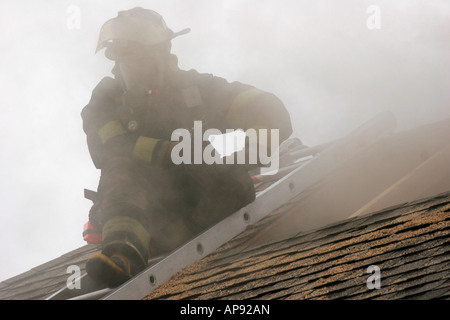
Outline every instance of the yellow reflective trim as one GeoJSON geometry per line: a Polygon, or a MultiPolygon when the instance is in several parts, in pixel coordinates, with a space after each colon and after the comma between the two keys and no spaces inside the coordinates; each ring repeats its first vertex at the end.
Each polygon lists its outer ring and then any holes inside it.
{"type": "Polygon", "coordinates": [[[243,109],[247,107],[251,103],[253,102],[255,98],[265,93],[265,92],[255,88],[252,88],[241,93],[237,95],[233,101],[231,106],[226,116],[227,122],[234,127],[238,127],[245,130],[248,125],[249,124],[243,123],[243,118],[242,113],[243,109]]]}
{"type": "Polygon", "coordinates": [[[151,164],[153,151],[155,147],[159,140],[160,139],[156,139],[148,137],[141,136],[137,139],[133,152],[133,158],[146,164],[149,165],[151,164]]]}
{"type": "Polygon", "coordinates": [[[127,131],[119,121],[115,120],[109,122],[104,125],[98,130],[98,134],[103,144],[104,144],[110,139],[116,136],[121,135],[127,133],[127,131]]]}

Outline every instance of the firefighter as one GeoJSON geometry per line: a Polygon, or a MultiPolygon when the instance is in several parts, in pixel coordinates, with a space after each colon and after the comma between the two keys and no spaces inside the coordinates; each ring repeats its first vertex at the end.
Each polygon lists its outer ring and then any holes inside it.
{"type": "Polygon", "coordinates": [[[105,56],[114,62],[113,77],[104,77],[93,91],[90,101],[82,110],[83,129],[87,136],[87,143],[93,162],[101,173],[97,192],[99,196],[89,213],[89,219],[94,228],[102,231],[102,251],[91,256],[86,265],[87,272],[91,277],[112,287],[118,286],[145,268],[150,258],[169,252],[190,239],[203,230],[255,200],[255,191],[249,172],[252,166],[223,164],[174,164],[171,154],[178,142],[172,140],[173,132],[180,129],[192,130],[194,122],[201,121],[203,131],[213,127],[223,132],[228,129],[278,129],[280,143],[291,135],[292,129],[289,115],[283,104],[276,96],[240,82],[229,83],[224,79],[208,74],[201,74],[194,70],[186,71],[179,69],[177,57],[171,53],[171,40],[189,31],[188,29],[175,33],[167,27],[162,17],[154,11],[138,7],[125,11],[120,11],[116,17],[106,22],[101,28],[96,52],[105,48],[105,56]]]}

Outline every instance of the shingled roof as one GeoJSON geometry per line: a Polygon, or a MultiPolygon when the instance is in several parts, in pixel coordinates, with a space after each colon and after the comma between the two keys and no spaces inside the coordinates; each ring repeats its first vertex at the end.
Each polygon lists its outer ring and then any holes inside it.
{"type": "Polygon", "coordinates": [[[255,230],[249,230],[204,259],[189,266],[150,294],[146,299],[231,299],[235,300],[250,299],[383,299],[449,299],[450,292],[450,192],[433,197],[389,208],[373,213],[344,220],[310,232],[302,232],[291,238],[259,246],[245,246],[246,241],[255,230]],[[374,265],[380,269],[380,289],[369,289],[366,283],[371,282],[372,273],[368,273],[368,267],[374,265]]]}
{"type": "MultiPolygon", "coordinates": [[[[364,299],[372,298],[395,299],[411,298],[415,299],[448,298],[450,264],[448,250],[450,186],[450,118],[433,124],[394,134],[376,143],[325,178],[301,193],[235,238],[201,260],[185,268],[167,283],[163,284],[150,294],[147,299],[364,299]],[[366,269],[372,265],[378,266],[381,274],[381,288],[372,290],[367,288],[367,281],[371,275],[366,269]]],[[[77,265],[84,271],[85,262],[92,253],[100,250],[100,246],[86,245],[38,267],[0,283],[0,299],[45,299],[66,285],[69,265],[77,265]]]]}
{"type": "Polygon", "coordinates": [[[43,300],[66,285],[68,279],[71,274],[68,270],[68,266],[80,266],[80,272],[84,271],[85,262],[93,253],[99,251],[99,245],[86,245],[69,252],[57,258],[16,276],[8,279],[0,283],[0,300],[43,300]]]}

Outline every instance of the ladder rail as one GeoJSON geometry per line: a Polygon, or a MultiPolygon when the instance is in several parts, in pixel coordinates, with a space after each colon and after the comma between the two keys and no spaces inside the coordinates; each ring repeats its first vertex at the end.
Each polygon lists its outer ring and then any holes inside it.
{"type": "Polygon", "coordinates": [[[390,112],[383,112],[348,135],[328,146],[314,158],[305,163],[261,192],[254,202],[244,207],[193,239],[156,264],[149,267],[105,296],[101,300],[120,300],[141,299],[148,295],[160,285],[169,280],[186,266],[203,258],[245,230],[248,225],[256,223],[270,213],[309,187],[320,181],[338,167],[383,137],[392,133],[396,126],[395,116],[390,112]]]}
{"type": "Polygon", "coordinates": [[[78,299],[125,300],[142,299],[151,293],[160,285],[171,279],[174,275],[190,264],[200,260],[245,230],[248,226],[257,222],[308,188],[319,182],[347,161],[380,139],[392,133],[396,126],[395,116],[390,112],[385,111],[342,138],[319,146],[309,150],[301,150],[296,155],[303,156],[313,156],[312,158],[304,161],[299,164],[267,188],[257,193],[255,201],[242,208],[166,256],[117,288],[96,291],[73,298],[78,299]]]}
{"type": "Polygon", "coordinates": [[[239,210],[233,214],[199,235],[173,252],[160,262],[148,268],[124,284],[105,296],[102,300],[118,300],[141,299],[152,292],[157,287],[168,280],[186,266],[203,258],[245,230],[250,225],[255,223],[272,211],[278,207],[277,198],[282,194],[286,194],[286,185],[276,182],[258,195],[253,203],[239,210]],[[275,188],[283,192],[273,192],[275,188]]]}

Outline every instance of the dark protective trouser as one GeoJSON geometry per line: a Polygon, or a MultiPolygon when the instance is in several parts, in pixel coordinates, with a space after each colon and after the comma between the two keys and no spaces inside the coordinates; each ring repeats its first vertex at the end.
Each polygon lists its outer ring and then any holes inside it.
{"type": "Polygon", "coordinates": [[[134,160],[124,157],[111,158],[102,170],[98,189],[99,201],[95,203],[90,213],[90,220],[95,227],[103,229],[104,247],[110,240],[106,234],[110,234],[113,241],[114,235],[122,232],[138,234],[136,238],[144,242],[140,250],[146,250],[151,257],[173,250],[203,230],[256,199],[252,181],[246,169],[238,166],[225,164],[219,165],[186,165],[174,166],[167,169],[151,168],[140,165],[134,160]],[[144,234],[146,230],[149,240],[144,234]],[[140,226],[135,225],[136,220],[140,226]]]}

